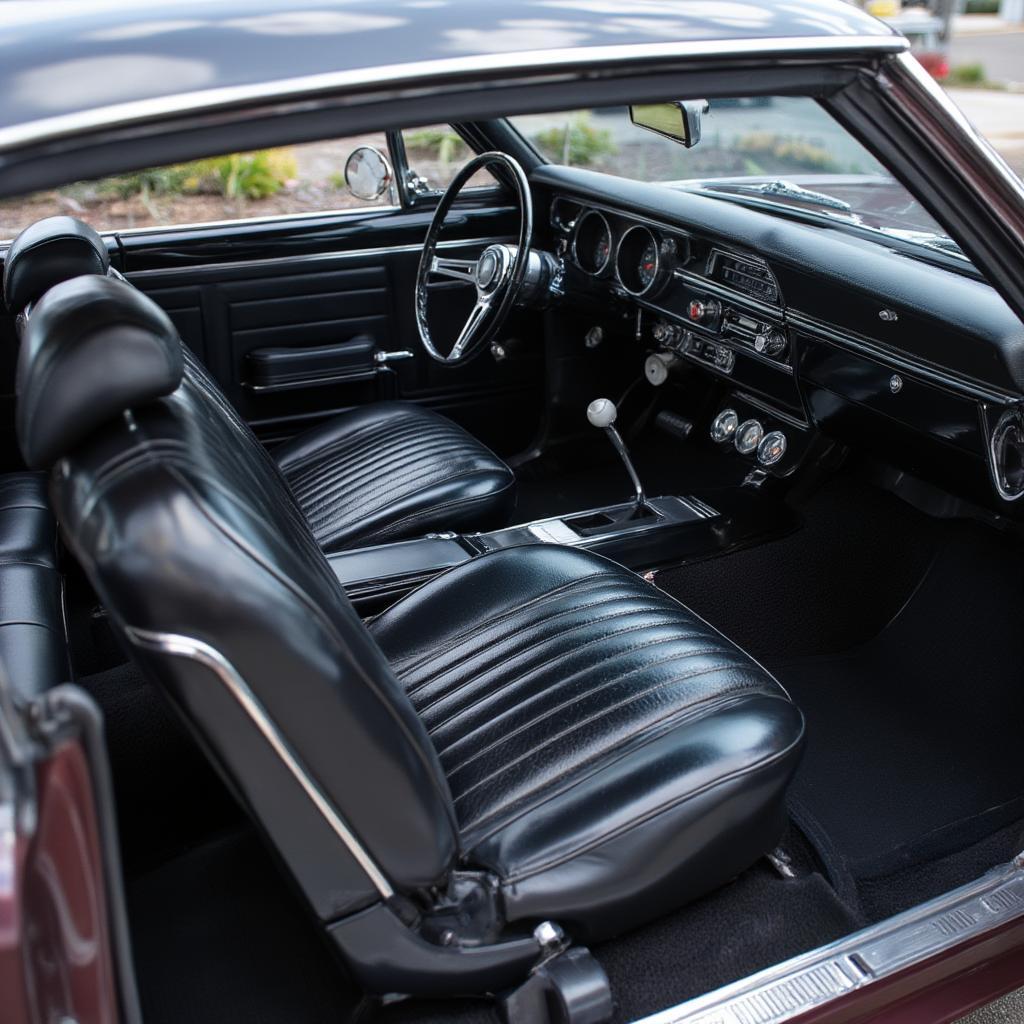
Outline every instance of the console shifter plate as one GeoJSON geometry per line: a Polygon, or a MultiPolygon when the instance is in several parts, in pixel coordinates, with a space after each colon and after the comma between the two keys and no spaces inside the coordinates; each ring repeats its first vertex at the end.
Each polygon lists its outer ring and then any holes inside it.
{"type": "Polygon", "coordinates": [[[557,519],[530,524],[527,529],[529,533],[544,543],[553,543],[566,545],[578,543],[580,536],[561,520],[557,519]]]}

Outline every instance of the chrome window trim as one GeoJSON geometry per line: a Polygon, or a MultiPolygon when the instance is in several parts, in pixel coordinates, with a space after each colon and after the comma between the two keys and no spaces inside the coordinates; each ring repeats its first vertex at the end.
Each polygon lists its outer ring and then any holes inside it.
{"type": "Polygon", "coordinates": [[[218,87],[110,105],[43,118],[0,129],[0,152],[63,139],[105,128],[118,128],[184,114],[195,114],[257,103],[274,104],[361,88],[411,85],[426,80],[435,89],[442,79],[469,74],[548,72],[580,66],[590,73],[596,65],[619,65],[633,62],[703,57],[810,55],[866,53],[896,55],[909,48],[906,39],[894,33],[890,35],[819,36],[705,40],[556,48],[481,54],[321,73],[262,83],[218,87]]]}
{"type": "MultiPolygon", "coordinates": [[[[229,228],[235,226],[256,226],[291,221],[310,220],[323,217],[349,219],[355,219],[373,212],[385,215],[404,211],[400,205],[367,205],[359,207],[345,207],[320,211],[314,210],[302,212],[269,215],[253,217],[155,225],[131,228],[109,228],[97,229],[105,241],[114,241],[117,237],[128,238],[154,233],[166,234],[207,229],[229,228]]],[[[0,248],[6,248],[13,242],[13,238],[0,239],[0,248]]]]}
{"type": "Polygon", "coordinates": [[[129,639],[139,646],[174,656],[181,656],[203,665],[214,673],[238,703],[330,827],[368,877],[383,900],[389,900],[395,893],[383,873],[333,805],[310,775],[239,672],[216,648],[202,641],[186,636],[142,629],[128,626],[125,631],[129,639]]]}
{"type": "Polygon", "coordinates": [[[978,879],[881,922],[694,999],[638,1020],[633,1024],[740,1024],[755,1021],[759,1024],[782,1024],[866,986],[870,985],[1024,916],[1024,853],[978,879]]]}
{"type": "MultiPolygon", "coordinates": [[[[406,245],[376,247],[348,250],[236,261],[213,262],[168,268],[157,268],[129,272],[128,277],[132,280],[149,279],[163,275],[180,275],[187,272],[205,270],[258,268],[282,264],[292,265],[320,261],[339,261],[374,257],[401,252],[422,252],[422,244],[411,243],[406,245]]],[[[485,245],[514,241],[508,236],[482,238],[452,239],[438,243],[438,248],[454,249],[466,246],[485,245]]]]}

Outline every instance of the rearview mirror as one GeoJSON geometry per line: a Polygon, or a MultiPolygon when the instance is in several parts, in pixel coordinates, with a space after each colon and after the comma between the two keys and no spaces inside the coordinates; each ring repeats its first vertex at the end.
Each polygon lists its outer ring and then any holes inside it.
{"type": "Polygon", "coordinates": [[[360,146],[351,153],[346,162],[344,172],[345,182],[351,194],[357,198],[366,201],[373,201],[381,197],[388,189],[392,182],[393,175],[391,166],[386,157],[376,148],[369,146],[360,146]]]}
{"type": "Polygon", "coordinates": [[[655,104],[631,105],[629,109],[632,123],[682,144],[685,148],[691,148],[701,140],[701,116],[708,111],[710,105],[707,99],[699,99],[655,104]]]}

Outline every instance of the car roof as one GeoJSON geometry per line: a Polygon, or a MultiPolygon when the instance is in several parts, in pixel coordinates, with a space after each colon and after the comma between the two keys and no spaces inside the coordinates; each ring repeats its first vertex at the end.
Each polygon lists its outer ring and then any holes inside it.
{"type": "Polygon", "coordinates": [[[898,50],[906,43],[889,27],[843,0],[544,0],[516,0],[512,5],[489,0],[172,0],[6,0],[0,10],[0,149],[86,125],[124,122],[128,116],[151,117],[173,109],[209,109],[256,92],[266,98],[300,95],[318,86],[336,88],[374,74],[381,81],[418,74],[470,73],[501,67],[546,66],[647,56],[669,57],[772,50],[898,50]]]}

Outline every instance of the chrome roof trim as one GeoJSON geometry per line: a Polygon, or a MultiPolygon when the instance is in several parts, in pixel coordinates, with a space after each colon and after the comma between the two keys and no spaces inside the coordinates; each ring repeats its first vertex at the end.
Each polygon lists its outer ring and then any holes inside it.
{"type": "Polygon", "coordinates": [[[265,709],[238,671],[217,649],[202,641],[186,636],[147,630],[128,626],[125,631],[130,640],[142,647],[168,654],[187,658],[209,668],[220,680],[239,704],[336,835],[369,878],[382,899],[389,900],[395,893],[385,876],[333,805],[310,775],[270,718],[265,709]]]}
{"type": "Polygon", "coordinates": [[[0,153],[103,129],[119,128],[185,114],[195,114],[233,107],[307,99],[353,89],[382,87],[485,73],[536,73],[581,66],[589,76],[602,66],[615,66],[634,62],[691,58],[872,53],[880,55],[897,55],[910,47],[906,39],[894,33],[890,35],[817,36],[752,39],[728,39],[558,48],[473,55],[353,69],[271,81],[193,91],[111,105],[35,120],[0,129],[0,153]]]}
{"type": "Polygon", "coordinates": [[[1019,856],[1008,864],[996,868],[975,881],[858,932],[679,1005],[638,1020],[635,1024],[783,1024],[849,994],[1024,916],[1024,859],[1019,856]]]}

